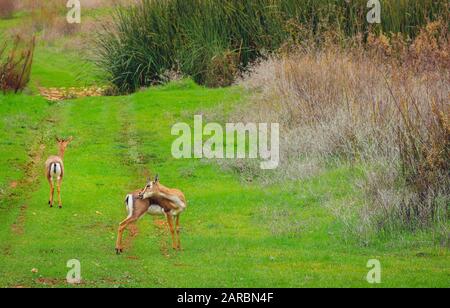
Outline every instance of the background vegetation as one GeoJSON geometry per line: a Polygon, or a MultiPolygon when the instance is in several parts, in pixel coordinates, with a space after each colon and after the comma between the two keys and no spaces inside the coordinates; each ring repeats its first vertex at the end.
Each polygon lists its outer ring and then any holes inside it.
{"type": "Polygon", "coordinates": [[[0,18],[7,18],[11,17],[14,12],[15,8],[16,10],[16,5],[14,0],[0,0],[0,18]]]}
{"type": "MultiPolygon", "coordinates": [[[[379,259],[382,265],[382,287],[447,287],[450,273],[449,242],[449,71],[448,18],[442,1],[383,1],[383,8],[388,7],[381,26],[365,25],[366,2],[324,1],[285,1],[285,12],[294,12],[287,5],[300,5],[294,19],[279,14],[278,1],[221,1],[216,12],[200,3],[197,10],[186,6],[193,1],[145,4],[141,7],[118,11],[126,21],[133,14],[143,22],[118,32],[108,27],[102,41],[91,40],[101,24],[123,25],[112,17],[111,0],[83,0],[82,25],[65,25],[65,1],[29,1],[18,1],[13,15],[0,19],[0,37],[11,47],[18,33],[36,34],[36,42],[29,82],[21,94],[0,93],[0,287],[68,287],[66,261],[75,258],[82,262],[82,287],[365,287],[368,259],[379,259]],[[281,167],[275,171],[262,173],[256,160],[222,161],[174,160],[171,155],[171,125],[180,121],[191,123],[194,114],[203,114],[207,121],[221,122],[240,121],[278,121],[281,125],[281,167]],[[117,257],[114,252],[117,224],[126,216],[123,200],[126,193],[142,186],[147,175],[159,173],[164,184],[184,190],[190,205],[182,219],[184,252],[169,251],[170,239],[163,221],[146,217],[138,223],[138,235],[127,234],[125,255],[117,257]],[[132,58],[112,47],[111,56],[117,51],[119,68],[141,69],[134,61],[152,61],[165,67],[147,79],[148,84],[168,82],[165,86],[152,87],[127,96],[87,97],[108,85],[90,59],[99,49],[122,42],[132,58]],[[46,156],[55,153],[54,134],[76,137],[66,153],[66,176],[63,186],[63,211],[48,209],[48,185],[41,170],[46,156]],[[207,85],[218,86],[233,82],[244,71],[236,86],[211,90],[188,79],[179,80],[180,75],[191,75],[207,85]],[[179,16],[175,29],[162,16],[179,16]],[[161,57],[152,50],[168,51],[177,58],[161,57]],[[339,21],[333,11],[352,15],[339,21]],[[192,17],[198,9],[198,17],[185,21],[182,12],[192,17]],[[186,32],[185,37],[177,37],[178,28],[186,32]],[[204,12],[216,14],[203,21],[204,12]],[[173,10],[158,12],[166,4],[173,10]],[[235,12],[238,7],[251,17],[235,12]],[[222,25],[237,25],[229,30],[222,25]],[[168,34],[177,40],[168,42],[168,34]],[[124,36],[133,32],[140,36],[124,36]]],[[[126,92],[145,84],[130,71],[124,70],[126,92]]],[[[9,48],[2,59],[7,59],[9,48]]]]}
{"type": "Polygon", "coordinates": [[[138,5],[116,11],[112,20],[98,37],[98,64],[109,73],[110,80],[123,92],[131,92],[140,87],[164,81],[166,73],[174,70],[192,77],[196,82],[210,86],[226,86],[232,83],[236,74],[258,58],[278,49],[284,44],[297,43],[308,37],[313,37],[316,42],[324,41],[326,33],[332,33],[345,45],[345,38],[363,34],[365,40],[369,31],[401,34],[414,38],[425,23],[441,18],[448,22],[449,3],[444,0],[434,1],[430,0],[382,1],[382,24],[375,26],[369,25],[366,20],[368,9],[366,0],[347,1],[333,0],[308,0],[304,1],[290,0],[168,0],[162,1],[142,0],[138,5]]]}
{"type": "Polygon", "coordinates": [[[400,229],[410,231],[426,228],[437,229],[436,237],[448,244],[450,192],[450,143],[450,114],[449,99],[450,87],[449,46],[447,25],[439,21],[424,26],[414,41],[409,44],[400,36],[388,38],[383,35],[369,37],[367,46],[358,48],[356,43],[349,47],[341,48],[333,43],[322,49],[302,48],[273,57],[254,66],[240,83],[256,94],[252,106],[238,109],[233,121],[279,122],[283,128],[282,153],[282,165],[277,175],[266,175],[250,162],[227,161],[225,165],[250,177],[258,177],[267,182],[277,181],[282,178],[302,178],[334,164],[350,164],[359,166],[364,170],[366,181],[361,184],[367,199],[357,218],[340,209],[334,209],[338,217],[349,226],[350,231],[358,235],[365,242],[374,235],[394,233],[400,229]]]}

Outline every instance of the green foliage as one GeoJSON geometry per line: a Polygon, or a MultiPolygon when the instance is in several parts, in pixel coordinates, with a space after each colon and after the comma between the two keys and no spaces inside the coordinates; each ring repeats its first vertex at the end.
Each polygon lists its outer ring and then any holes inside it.
{"type": "Polygon", "coordinates": [[[351,1],[307,0],[167,0],[163,1],[143,0],[138,5],[117,10],[111,24],[106,25],[97,38],[98,55],[97,64],[109,73],[111,81],[124,92],[131,92],[142,86],[146,86],[164,81],[163,75],[168,71],[175,70],[192,77],[196,82],[210,86],[225,86],[231,83],[237,71],[244,69],[251,63],[264,54],[277,50],[286,40],[302,41],[301,32],[292,29],[307,29],[307,33],[320,42],[325,34],[332,32],[347,37],[370,31],[401,32],[413,37],[426,22],[441,17],[448,21],[448,2],[444,0],[434,1],[430,0],[382,1],[382,24],[374,26],[369,25],[366,20],[368,9],[366,0],[351,1]]]}

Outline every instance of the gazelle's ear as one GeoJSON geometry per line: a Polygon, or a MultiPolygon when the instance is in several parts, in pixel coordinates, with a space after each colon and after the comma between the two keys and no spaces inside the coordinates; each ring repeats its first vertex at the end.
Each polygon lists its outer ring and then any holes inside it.
{"type": "Polygon", "coordinates": [[[157,174],[154,181],[155,183],[159,182],[159,175],[157,174]]]}
{"type": "Polygon", "coordinates": [[[73,141],[73,136],[70,136],[67,140],[66,138],[66,142],[70,143],[71,142],[73,141]]]}
{"type": "Polygon", "coordinates": [[[147,184],[151,183],[151,181],[150,177],[147,177],[147,184]]]}
{"type": "Polygon", "coordinates": [[[60,138],[57,136],[55,136],[55,138],[57,142],[61,142],[60,138]]]}

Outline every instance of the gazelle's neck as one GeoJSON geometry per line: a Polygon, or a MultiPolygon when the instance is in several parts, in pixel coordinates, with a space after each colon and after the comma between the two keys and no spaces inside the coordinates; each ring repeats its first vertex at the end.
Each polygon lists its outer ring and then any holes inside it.
{"type": "Polygon", "coordinates": [[[62,159],[64,159],[65,149],[63,148],[59,148],[59,152],[58,156],[62,159]]]}

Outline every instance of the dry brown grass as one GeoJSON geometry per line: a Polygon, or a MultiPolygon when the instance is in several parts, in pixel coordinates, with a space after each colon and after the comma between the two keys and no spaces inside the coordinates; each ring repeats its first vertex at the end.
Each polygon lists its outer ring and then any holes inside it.
{"type": "Polygon", "coordinates": [[[85,0],[81,2],[82,6],[82,20],[81,24],[69,24],[66,20],[66,15],[68,10],[66,7],[67,0],[48,0],[44,1],[38,0],[23,0],[21,1],[16,1],[16,8],[21,10],[30,12],[31,18],[24,21],[22,25],[17,27],[12,31],[13,35],[25,31],[29,32],[30,30],[36,33],[40,33],[40,40],[47,42],[52,42],[63,37],[70,37],[74,38],[73,43],[70,48],[77,46],[84,45],[86,36],[93,34],[99,25],[109,18],[107,15],[100,18],[85,17],[85,10],[90,9],[95,9],[109,7],[120,5],[128,5],[136,2],[136,0],[85,0]]]}
{"type": "MultiPolygon", "coordinates": [[[[304,48],[268,59],[255,66],[240,83],[245,87],[257,92],[249,110],[240,110],[234,115],[233,121],[256,122],[277,122],[281,124],[281,159],[280,178],[302,176],[304,165],[319,165],[316,169],[330,160],[367,166],[367,181],[364,186],[368,199],[359,219],[365,223],[359,225],[366,230],[387,231],[400,227],[414,229],[448,221],[448,205],[450,201],[450,132],[449,128],[450,104],[450,61],[447,25],[437,22],[427,26],[413,42],[409,42],[399,34],[388,36],[369,36],[367,48],[342,49],[337,46],[314,50],[304,48]]],[[[251,168],[251,163],[244,167],[240,161],[240,168],[251,168]]],[[[254,173],[261,174],[255,166],[254,173]]]]}
{"type": "Polygon", "coordinates": [[[2,46],[0,46],[0,90],[4,92],[12,91],[16,93],[24,89],[29,82],[35,44],[35,38],[27,39],[25,39],[19,36],[18,35],[10,47],[6,43],[2,46]]]}
{"type": "Polygon", "coordinates": [[[0,0],[0,18],[10,18],[13,14],[16,8],[16,5],[15,0],[0,0]]]}

